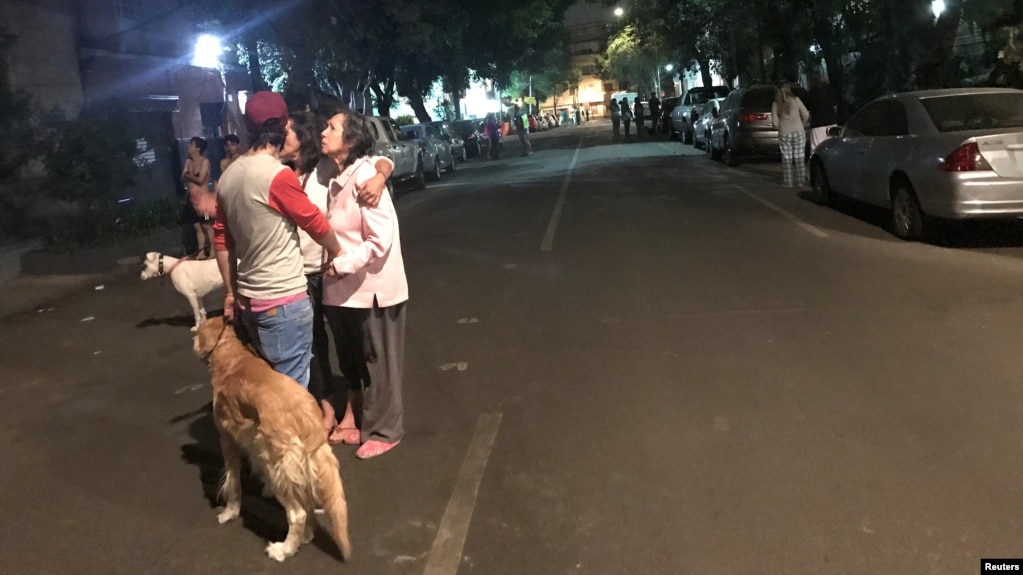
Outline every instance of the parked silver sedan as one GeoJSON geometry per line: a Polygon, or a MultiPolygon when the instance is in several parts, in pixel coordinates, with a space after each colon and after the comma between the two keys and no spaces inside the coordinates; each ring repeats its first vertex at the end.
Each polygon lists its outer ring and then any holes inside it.
{"type": "Polygon", "coordinates": [[[934,218],[960,219],[979,218],[1012,218],[1023,216],[1023,90],[992,88],[958,88],[893,94],[876,99],[862,108],[842,126],[829,129],[830,138],[816,149],[810,161],[811,182],[816,200],[826,204],[834,193],[890,209],[894,234],[902,239],[916,239],[926,235],[934,218]]]}

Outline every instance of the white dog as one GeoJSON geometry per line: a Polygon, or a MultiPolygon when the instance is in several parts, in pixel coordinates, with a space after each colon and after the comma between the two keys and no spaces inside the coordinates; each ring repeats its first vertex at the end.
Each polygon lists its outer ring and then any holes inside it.
{"type": "Polygon", "coordinates": [[[194,312],[195,324],[190,331],[195,332],[198,326],[207,319],[202,297],[216,289],[223,287],[223,281],[215,259],[200,260],[180,259],[154,252],[148,252],[142,266],[141,279],[145,280],[155,277],[169,276],[175,289],[187,298],[194,312]]]}

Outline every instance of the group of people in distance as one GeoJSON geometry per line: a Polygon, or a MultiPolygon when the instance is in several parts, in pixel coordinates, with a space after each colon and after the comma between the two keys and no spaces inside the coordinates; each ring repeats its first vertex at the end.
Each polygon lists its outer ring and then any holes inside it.
{"type": "MultiPolygon", "coordinates": [[[[393,202],[385,187],[394,165],[389,158],[373,156],[375,142],[371,126],[363,114],[343,108],[328,119],[308,111],[290,112],[281,94],[259,91],[248,100],[244,114],[249,137],[247,153],[231,152],[216,186],[211,221],[213,250],[225,285],[224,317],[278,371],[307,388],[322,408],[325,434],[331,444],[359,445],[356,456],[363,460],[384,454],[400,443],[404,432],[402,394],[405,312],[409,292],[402,257],[398,222],[393,202]],[[330,335],[347,389],[335,390],[330,358],[330,335]]],[[[201,144],[192,141],[185,172],[202,174],[201,163],[192,152],[193,146],[201,157],[201,144]]]]}
{"type": "MultiPolygon", "coordinates": [[[[837,101],[831,87],[824,80],[819,71],[814,71],[809,78],[808,102],[804,103],[798,96],[794,95],[791,83],[782,83],[777,87],[771,113],[771,123],[778,131],[779,145],[782,161],[782,187],[798,188],[807,184],[807,170],[804,154],[806,147],[807,127],[809,125],[810,153],[826,138],[828,129],[838,123],[837,101]]],[[[625,137],[630,135],[630,125],[635,122],[638,136],[644,135],[644,107],[637,97],[631,108],[627,97],[623,97],[620,102],[614,99],[610,100],[608,105],[614,138],[618,138],[623,124],[625,137]]],[[[659,129],[658,122],[660,110],[660,102],[652,91],[648,104],[652,123],[651,132],[656,133],[659,129]]]]}
{"type": "MultiPolygon", "coordinates": [[[[621,136],[621,128],[624,127],[624,134],[627,138],[630,134],[630,129],[634,122],[637,136],[644,136],[646,132],[645,120],[646,109],[638,97],[634,99],[634,104],[630,106],[628,97],[622,97],[621,100],[611,99],[607,105],[612,123],[613,136],[617,138],[621,136]]],[[[650,133],[659,133],[659,128],[660,103],[655,93],[651,91],[648,103],[651,122],[650,133]]]]}

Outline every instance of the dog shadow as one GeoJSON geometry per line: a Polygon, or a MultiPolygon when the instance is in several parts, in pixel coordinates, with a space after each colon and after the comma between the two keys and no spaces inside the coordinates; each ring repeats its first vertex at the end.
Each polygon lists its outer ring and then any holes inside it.
{"type": "MultiPolygon", "coordinates": [[[[149,327],[164,325],[174,327],[185,327],[190,328],[194,326],[195,319],[193,314],[189,313],[184,315],[159,318],[149,318],[141,321],[135,325],[136,329],[141,329],[149,327]]],[[[207,311],[207,319],[218,317],[223,315],[223,309],[219,310],[207,311]]]]}
{"type": "MultiPolygon", "coordinates": [[[[183,461],[198,468],[200,485],[204,496],[212,511],[222,507],[220,488],[224,469],[218,431],[213,421],[212,401],[195,410],[172,418],[169,423],[173,425],[188,421],[188,433],[193,442],[181,446],[181,457],[183,461]]],[[[286,512],[276,499],[262,497],[263,483],[261,479],[250,472],[247,462],[243,466],[241,477],[242,497],[240,517],[244,528],[266,541],[282,541],[287,535],[288,525],[286,512]]],[[[340,561],[342,557],[326,528],[320,521],[317,514],[310,513],[308,520],[316,522],[312,544],[322,551],[340,561]]],[[[216,514],[211,512],[209,521],[216,522],[216,514]]]]}

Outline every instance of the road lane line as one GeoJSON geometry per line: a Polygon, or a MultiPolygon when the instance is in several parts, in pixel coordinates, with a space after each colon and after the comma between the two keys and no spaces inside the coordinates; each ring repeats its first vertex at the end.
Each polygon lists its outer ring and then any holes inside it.
{"type": "Polygon", "coordinates": [[[462,552],[483,474],[502,419],[502,413],[480,415],[477,427],[457,478],[455,487],[440,523],[436,537],[430,550],[424,575],[456,575],[461,562],[462,552]]]}
{"type": "Polygon", "coordinates": [[[580,152],[582,143],[581,138],[576,149],[569,167],[550,220],[540,247],[542,252],[549,252],[552,248],[555,233],[560,217],[565,199],[571,179],[573,170],[580,152]]]}
{"type": "Polygon", "coordinates": [[[748,196],[775,212],[796,224],[815,236],[823,238],[830,237],[827,233],[812,225],[784,209],[761,197],[747,190],[741,186],[736,185],[735,187],[748,196]]]}

